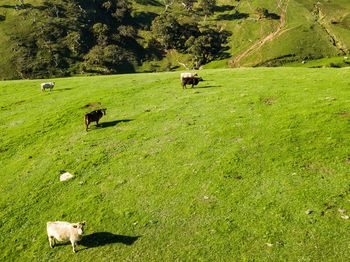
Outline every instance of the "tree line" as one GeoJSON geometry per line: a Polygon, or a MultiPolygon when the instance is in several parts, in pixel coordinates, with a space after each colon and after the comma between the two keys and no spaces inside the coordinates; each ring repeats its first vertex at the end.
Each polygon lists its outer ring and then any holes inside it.
{"type": "MultiPolygon", "coordinates": [[[[19,33],[14,33],[9,37],[12,44],[11,49],[13,53],[11,63],[17,78],[40,78],[58,76],[66,76],[83,73],[110,74],[134,71],[136,66],[140,65],[143,61],[161,59],[167,50],[174,49],[182,53],[189,54],[192,59],[192,67],[198,67],[213,60],[222,57],[229,34],[225,31],[219,30],[208,25],[201,25],[197,22],[185,23],[177,19],[171,9],[171,2],[166,0],[166,10],[154,18],[149,29],[154,37],[150,39],[146,45],[140,44],[138,32],[139,26],[133,16],[132,4],[127,0],[45,0],[40,8],[31,8],[19,14],[31,23],[31,30],[19,33]]],[[[212,13],[216,4],[214,0],[201,0],[197,7],[205,19],[212,13]]],[[[193,11],[194,0],[186,0],[181,3],[190,16],[193,11]]]]}

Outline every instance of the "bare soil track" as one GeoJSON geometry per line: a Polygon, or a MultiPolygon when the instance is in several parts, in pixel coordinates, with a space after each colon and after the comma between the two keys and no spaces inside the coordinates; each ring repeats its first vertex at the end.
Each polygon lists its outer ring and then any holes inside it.
{"type": "Polygon", "coordinates": [[[277,4],[279,8],[281,11],[279,24],[276,30],[263,38],[254,43],[254,44],[234,58],[233,60],[229,61],[229,65],[232,67],[239,67],[240,65],[240,61],[245,57],[249,55],[263,46],[266,42],[271,41],[275,38],[279,36],[287,31],[288,31],[292,28],[286,29],[284,28],[286,23],[286,12],[288,7],[289,1],[290,0],[285,0],[284,7],[282,0],[278,0],[277,4]]]}

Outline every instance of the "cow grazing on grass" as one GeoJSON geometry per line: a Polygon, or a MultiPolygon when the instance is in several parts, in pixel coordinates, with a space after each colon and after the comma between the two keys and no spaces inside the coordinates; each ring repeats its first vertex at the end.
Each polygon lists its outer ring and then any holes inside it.
{"type": "Polygon", "coordinates": [[[49,82],[45,83],[41,83],[41,91],[45,91],[45,89],[50,89],[50,91],[52,90],[55,85],[55,82],[49,82]]]}
{"type": "Polygon", "coordinates": [[[184,90],[186,87],[186,85],[191,85],[191,89],[192,88],[196,85],[201,81],[202,81],[204,80],[200,77],[187,77],[182,79],[182,86],[184,90]]]}
{"type": "Polygon", "coordinates": [[[73,252],[77,252],[75,248],[77,244],[77,242],[81,240],[84,233],[84,228],[85,222],[72,223],[59,221],[54,221],[56,222],[47,222],[47,231],[49,243],[52,249],[55,245],[55,240],[60,241],[70,241],[72,245],[73,249],[73,252]]]}
{"type": "Polygon", "coordinates": [[[85,121],[86,131],[88,131],[88,128],[91,122],[96,122],[96,124],[97,126],[99,121],[102,117],[102,116],[106,114],[106,109],[98,109],[100,110],[96,110],[89,113],[85,114],[85,121]]]}
{"type": "Polygon", "coordinates": [[[182,73],[181,72],[180,77],[181,82],[183,78],[186,78],[198,76],[197,73],[196,73],[184,72],[186,73],[182,73]]]}

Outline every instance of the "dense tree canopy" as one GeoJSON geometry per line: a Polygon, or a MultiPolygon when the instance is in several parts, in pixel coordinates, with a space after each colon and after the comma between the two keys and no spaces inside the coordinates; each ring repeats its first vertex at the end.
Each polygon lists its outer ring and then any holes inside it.
{"type": "Polygon", "coordinates": [[[152,26],[152,30],[156,38],[165,49],[175,49],[181,52],[186,53],[191,55],[194,67],[196,68],[217,58],[219,58],[222,53],[228,37],[229,35],[226,31],[220,32],[211,28],[206,28],[200,29],[199,24],[194,22],[190,24],[186,23],[182,24],[171,14],[165,13],[153,20],[152,26]]]}
{"type": "MultiPolygon", "coordinates": [[[[90,73],[105,74],[125,72],[133,72],[135,67],[146,60],[160,60],[168,50],[173,49],[185,54],[189,54],[195,67],[209,62],[220,57],[227,39],[227,35],[212,28],[205,28],[193,19],[180,19],[172,10],[173,0],[166,1],[168,10],[161,14],[155,14],[151,18],[148,27],[139,26],[133,16],[132,7],[128,0],[95,0],[91,1],[79,0],[44,0],[42,6],[34,8],[31,4],[23,4],[23,12],[17,13],[31,23],[31,30],[23,31],[18,31],[10,36],[13,54],[11,63],[16,73],[16,78],[30,78],[60,76],[65,76],[80,73],[90,73]],[[139,27],[151,31],[152,38],[142,41],[138,31],[139,27]]],[[[215,0],[184,0],[177,2],[185,16],[191,16],[192,11],[198,15],[208,15],[213,12],[215,5],[215,0]]]]}
{"type": "Polygon", "coordinates": [[[32,10],[30,17],[34,19],[32,30],[26,34],[12,35],[14,45],[12,48],[15,53],[12,61],[19,77],[23,78],[57,76],[78,72],[115,73],[125,70],[130,70],[137,61],[137,53],[140,48],[135,39],[136,33],[131,25],[130,6],[126,0],[97,0],[93,1],[73,0],[62,0],[45,1],[41,10],[32,10]]]}

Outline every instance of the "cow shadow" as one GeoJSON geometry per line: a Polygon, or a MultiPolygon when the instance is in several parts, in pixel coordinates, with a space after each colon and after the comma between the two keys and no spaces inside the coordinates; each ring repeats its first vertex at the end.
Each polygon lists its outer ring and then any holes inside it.
{"type": "Polygon", "coordinates": [[[87,248],[93,248],[108,245],[117,243],[121,243],[125,245],[130,245],[134,244],[135,240],[136,242],[140,236],[133,236],[119,235],[108,232],[98,232],[88,235],[84,236],[80,242],[78,243],[81,245],[86,247],[87,248]]]}
{"type": "Polygon", "coordinates": [[[197,88],[201,89],[210,88],[214,88],[223,87],[220,85],[208,85],[204,86],[198,86],[197,88]]]}
{"type": "Polygon", "coordinates": [[[132,119],[121,119],[123,120],[118,120],[106,122],[99,123],[98,127],[103,128],[111,127],[115,126],[120,123],[129,122],[134,120],[132,119]]]}
{"type": "Polygon", "coordinates": [[[70,90],[72,90],[72,88],[62,88],[58,89],[53,89],[52,91],[56,92],[60,92],[70,90]]]}

